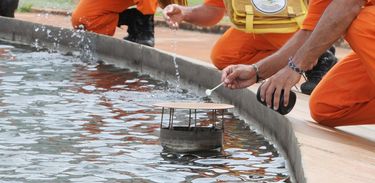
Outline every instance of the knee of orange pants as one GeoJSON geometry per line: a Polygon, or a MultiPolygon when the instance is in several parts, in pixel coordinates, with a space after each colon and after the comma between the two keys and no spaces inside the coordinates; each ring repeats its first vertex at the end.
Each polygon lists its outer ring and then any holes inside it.
{"type": "Polygon", "coordinates": [[[211,52],[211,58],[212,64],[221,70],[230,65],[235,64],[241,64],[239,63],[245,64],[248,58],[244,58],[244,55],[251,55],[254,50],[245,45],[251,45],[255,42],[254,39],[249,39],[250,34],[241,31],[233,28],[230,28],[221,36],[214,46],[211,52]]]}
{"type": "Polygon", "coordinates": [[[222,51],[224,51],[222,46],[215,44],[215,45],[211,52],[210,58],[213,65],[220,70],[221,70],[230,65],[232,65],[227,61],[231,59],[229,59],[224,57],[222,51]]]}
{"type": "MultiPolygon", "coordinates": [[[[337,119],[345,116],[349,112],[349,108],[342,107],[350,104],[346,103],[342,103],[343,98],[342,94],[346,93],[347,89],[343,85],[345,81],[344,77],[340,73],[346,70],[349,65],[344,63],[348,61],[353,61],[359,58],[353,53],[347,56],[333,67],[323,78],[317,86],[312,93],[310,97],[309,104],[311,116],[315,121],[321,124],[326,126],[333,127],[338,126],[337,119]],[[339,88],[344,90],[336,90],[339,88]]],[[[347,88],[351,86],[346,85],[347,88]]],[[[351,77],[354,79],[356,77],[351,77]]]]}
{"type": "Polygon", "coordinates": [[[277,33],[263,34],[255,34],[247,33],[233,28],[227,30],[217,42],[213,48],[211,54],[211,61],[218,69],[222,69],[230,65],[235,64],[253,64],[270,55],[277,51],[294,33],[282,34],[277,33]]]}
{"type": "MultiPolygon", "coordinates": [[[[332,123],[332,119],[333,121],[336,117],[335,118],[332,114],[338,110],[331,107],[324,103],[325,101],[320,100],[320,98],[316,95],[312,94],[310,98],[310,102],[309,102],[311,117],[317,122],[325,126],[333,127],[338,126],[334,123],[332,123]]],[[[315,89],[313,93],[317,93],[315,90],[317,89],[315,89]]]]}
{"type": "Polygon", "coordinates": [[[90,18],[80,17],[78,18],[74,16],[72,16],[72,24],[73,28],[78,29],[80,25],[83,25],[85,30],[93,32],[100,34],[111,36],[113,36],[115,32],[118,20],[118,14],[107,14],[109,15],[105,15],[98,17],[94,18],[90,18]]]}
{"type": "MultiPolygon", "coordinates": [[[[230,65],[241,64],[253,64],[268,56],[273,54],[276,50],[277,49],[263,50],[253,50],[255,49],[247,50],[236,50],[228,48],[232,45],[238,44],[239,43],[222,42],[218,42],[214,47],[211,52],[211,60],[212,64],[220,70],[221,70],[230,65]]],[[[259,44],[263,44],[260,41],[259,44]]]]}

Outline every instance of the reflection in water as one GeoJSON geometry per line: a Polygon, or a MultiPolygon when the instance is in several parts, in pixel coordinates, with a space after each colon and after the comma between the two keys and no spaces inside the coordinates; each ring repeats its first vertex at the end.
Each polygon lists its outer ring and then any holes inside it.
{"type": "Polygon", "coordinates": [[[11,49],[15,48],[13,46],[3,45],[0,44],[0,59],[5,59],[10,61],[15,59],[15,58],[12,53],[11,50],[11,49]]]}
{"type": "Polygon", "coordinates": [[[0,176],[2,181],[39,182],[202,182],[277,182],[289,177],[284,161],[270,143],[261,136],[250,131],[244,124],[229,113],[225,113],[226,127],[223,153],[218,151],[190,154],[176,154],[163,151],[158,141],[160,116],[160,111],[153,108],[152,104],[165,101],[178,100],[198,101],[203,99],[188,93],[175,93],[175,90],[169,90],[165,82],[154,80],[148,76],[107,65],[83,63],[72,57],[63,56],[57,53],[31,52],[19,49],[12,49],[15,59],[10,62],[9,57],[0,57],[0,176]]]}

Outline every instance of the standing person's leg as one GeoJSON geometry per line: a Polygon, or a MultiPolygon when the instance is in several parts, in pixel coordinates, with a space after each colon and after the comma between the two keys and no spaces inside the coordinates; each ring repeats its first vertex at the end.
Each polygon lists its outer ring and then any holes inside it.
{"type": "Polygon", "coordinates": [[[253,64],[277,51],[294,33],[284,34],[252,34],[241,31],[234,28],[231,28],[224,33],[224,34],[217,42],[214,47],[211,53],[211,59],[213,64],[219,69],[223,69],[228,66],[234,64],[253,64]]]}
{"type": "Polygon", "coordinates": [[[19,0],[0,0],[0,16],[11,17],[15,18],[14,17],[14,14],[18,6],[19,0]]]}
{"type": "Polygon", "coordinates": [[[120,15],[119,25],[128,25],[128,36],[124,38],[124,39],[141,44],[153,47],[154,45],[154,15],[156,11],[158,5],[157,0],[134,0],[134,2],[137,6],[137,8],[133,8],[126,10],[122,13],[120,15]]]}
{"type": "Polygon", "coordinates": [[[138,33],[139,35],[139,30],[138,30],[136,25],[137,17],[142,16],[144,15],[135,8],[130,8],[119,14],[118,28],[119,27],[126,24],[127,28],[127,32],[128,34],[124,39],[132,42],[136,42],[137,38],[138,33]]]}
{"type": "Polygon", "coordinates": [[[316,121],[322,124],[333,127],[335,126],[367,124],[375,124],[375,36],[375,6],[370,6],[364,8],[359,15],[353,22],[347,33],[346,38],[352,48],[356,52],[351,54],[338,63],[323,79],[312,94],[310,101],[311,115],[316,121]]]}

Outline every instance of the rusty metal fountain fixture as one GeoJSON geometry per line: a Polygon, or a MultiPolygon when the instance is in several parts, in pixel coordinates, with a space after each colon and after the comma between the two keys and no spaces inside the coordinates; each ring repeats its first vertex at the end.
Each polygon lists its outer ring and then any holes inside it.
{"type": "Polygon", "coordinates": [[[162,108],[161,114],[160,133],[160,142],[163,148],[168,151],[179,152],[187,152],[204,151],[216,149],[222,147],[223,142],[224,122],[224,114],[225,110],[233,108],[234,106],[226,104],[204,103],[160,103],[154,105],[158,107],[162,108]],[[180,110],[188,112],[188,115],[184,115],[182,120],[178,123],[175,121],[176,117],[176,110],[180,110]],[[197,112],[203,112],[208,114],[206,119],[197,119],[197,112]],[[169,111],[169,118],[167,116],[169,111]]]}

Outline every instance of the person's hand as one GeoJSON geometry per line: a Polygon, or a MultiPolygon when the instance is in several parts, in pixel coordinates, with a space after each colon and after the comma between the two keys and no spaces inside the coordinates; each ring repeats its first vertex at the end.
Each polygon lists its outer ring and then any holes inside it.
{"type": "Polygon", "coordinates": [[[163,13],[164,18],[168,25],[173,28],[178,28],[180,21],[181,23],[184,19],[183,11],[181,6],[175,4],[171,4],[164,8],[163,13]]]}
{"type": "Polygon", "coordinates": [[[300,74],[294,71],[287,66],[286,66],[266,81],[261,87],[260,95],[262,103],[265,100],[268,107],[272,107],[272,96],[274,97],[273,102],[274,110],[278,110],[279,106],[280,105],[282,105],[287,106],[289,102],[289,96],[291,88],[300,80],[301,76],[300,74]],[[284,104],[280,104],[279,103],[280,99],[280,95],[282,90],[284,90],[284,104]]]}
{"type": "Polygon", "coordinates": [[[238,89],[245,88],[252,85],[252,84],[256,83],[256,73],[254,69],[251,65],[231,65],[223,69],[221,79],[225,86],[231,89],[238,89]]]}

